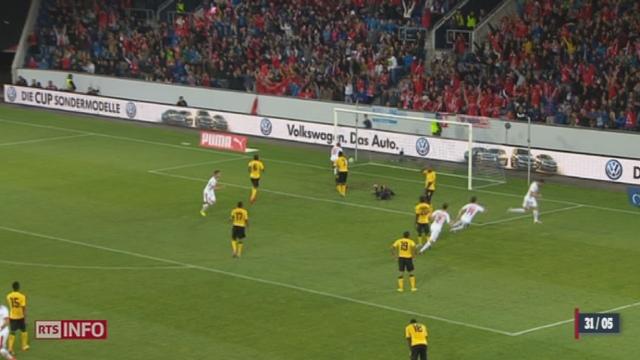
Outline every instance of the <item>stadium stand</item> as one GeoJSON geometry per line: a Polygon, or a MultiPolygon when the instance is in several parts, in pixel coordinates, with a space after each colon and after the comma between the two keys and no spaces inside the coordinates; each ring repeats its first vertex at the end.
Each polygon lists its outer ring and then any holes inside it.
{"type": "Polygon", "coordinates": [[[492,29],[487,40],[474,46],[473,52],[459,37],[451,55],[435,59],[428,65],[427,75],[423,80],[419,75],[401,85],[400,108],[457,113],[505,118],[511,120],[526,120],[528,116],[534,121],[585,127],[638,130],[640,102],[640,30],[639,3],[633,0],[603,1],[544,1],[518,0],[518,14],[502,19],[499,28],[492,29]]]}
{"type": "MultiPolygon", "coordinates": [[[[25,62],[25,67],[84,72],[165,82],[316,99],[377,104],[420,111],[453,113],[568,125],[638,131],[640,127],[640,4],[632,0],[537,1],[517,0],[518,12],[501,20],[500,26],[491,30],[486,40],[472,45],[458,36],[450,53],[425,62],[424,33],[445,13],[453,10],[458,0],[373,0],[219,1],[187,2],[187,11],[166,21],[152,21],[131,15],[132,0],[44,0],[36,31],[29,38],[30,49],[25,62]]],[[[464,2],[449,24],[449,28],[476,26],[499,1],[489,1],[486,8],[479,8],[477,2],[464,2]]]]}
{"type": "Polygon", "coordinates": [[[250,91],[261,93],[352,102],[370,103],[384,91],[391,88],[414,68],[424,60],[424,25],[430,26],[431,20],[425,18],[425,7],[430,18],[440,16],[457,2],[442,0],[414,1],[389,0],[365,1],[272,1],[268,3],[256,0],[205,2],[204,6],[188,7],[182,15],[175,16],[173,22],[150,22],[127,13],[132,0],[91,1],[45,0],[36,31],[30,38],[30,50],[25,66],[32,68],[69,70],[158,81],[250,91]],[[400,36],[402,29],[413,29],[411,40],[400,36]]]}

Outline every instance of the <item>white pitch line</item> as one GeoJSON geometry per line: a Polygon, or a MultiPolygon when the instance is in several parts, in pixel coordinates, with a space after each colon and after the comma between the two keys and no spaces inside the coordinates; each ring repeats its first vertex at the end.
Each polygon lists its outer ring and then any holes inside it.
{"type": "MultiPolygon", "coordinates": [[[[0,122],[3,122],[32,127],[66,131],[82,134],[91,135],[107,138],[141,143],[145,144],[169,147],[200,152],[205,152],[211,154],[213,150],[201,148],[154,141],[122,136],[112,135],[103,133],[80,130],[69,128],[55,126],[36,124],[14,121],[0,118],[0,122]]],[[[216,154],[228,156],[237,156],[235,154],[219,151],[216,154]]]]}
{"type": "MultiPolygon", "coordinates": [[[[528,214],[523,215],[492,221],[480,223],[473,223],[473,225],[478,226],[484,226],[498,224],[522,219],[532,217],[528,214]]],[[[580,208],[585,207],[582,205],[575,205],[573,206],[565,207],[551,210],[539,213],[540,215],[544,215],[561,212],[580,208]]]]}
{"type": "Polygon", "coordinates": [[[149,170],[151,172],[161,172],[171,170],[181,169],[203,165],[211,165],[228,162],[236,161],[244,159],[248,159],[251,157],[243,156],[237,156],[239,157],[225,159],[202,162],[190,164],[186,164],[175,166],[157,169],[149,170]]]}
{"type": "MultiPolygon", "coordinates": [[[[511,336],[518,336],[545,329],[569,323],[574,322],[573,318],[564,320],[532,328],[516,332],[511,333],[511,336]]],[[[618,311],[629,308],[633,307],[640,306],[640,302],[635,302],[637,303],[633,303],[598,312],[599,313],[606,313],[618,311]]]]}
{"type": "Polygon", "coordinates": [[[95,135],[91,133],[85,133],[87,134],[82,134],[63,136],[56,137],[40,138],[36,139],[19,141],[3,143],[0,143],[0,146],[8,146],[28,144],[39,143],[51,141],[70,139],[74,138],[85,137],[95,135]]]}
{"type": "Polygon", "coordinates": [[[57,264],[37,263],[23,262],[4,260],[0,260],[0,264],[34,267],[61,269],[98,270],[164,270],[183,269],[187,269],[190,267],[180,266],[104,266],[82,265],[71,265],[57,264]]]}
{"type": "MultiPolygon", "coordinates": [[[[237,155],[225,152],[173,144],[120,136],[111,135],[102,133],[84,131],[70,128],[20,122],[0,118],[0,122],[4,122],[27,126],[67,131],[127,141],[143,143],[153,145],[169,147],[193,151],[212,153],[229,156],[237,156],[237,155]]],[[[567,205],[581,205],[585,207],[606,211],[616,212],[635,215],[640,215],[640,211],[627,210],[616,208],[605,207],[594,205],[562,200],[557,200],[545,198],[544,201],[559,203],[567,205]]],[[[500,192],[487,190],[473,190],[473,192],[490,194],[494,195],[518,198],[522,198],[522,195],[517,194],[500,192]]],[[[294,164],[300,166],[325,169],[325,167],[309,164],[286,161],[281,160],[277,161],[270,159],[270,161],[285,163],[294,164]]],[[[466,187],[442,184],[438,186],[458,189],[467,191],[466,187]]],[[[353,172],[351,173],[373,176],[383,177],[375,174],[360,172],[353,172]]],[[[385,176],[383,178],[396,179],[400,181],[410,181],[406,179],[385,176]]],[[[423,182],[415,180],[421,184],[423,182]]]]}
{"type": "Polygon", "coordinates": [[[448,319],[443,317],[422,313],[357,299],[327,292],[311,289],[290,284],[244,275],[206,266],[196,265],[134,252],[107,247],[79,241],[72,240],[60,237],[47,235],[9,227],[0,226],[1,230],[42,238],[64,243],[126,255],[134,257],[152,260],[159,262],[181,266],[186,268],[204,271],[226,276],[289,289],[334,299],[404,314],[421,317],[483,331],[500,334],[508,336],[512,336],[510,332],[455,320],[448,319]]]}
{"type": "MultiPolygon", "coordinates": [[[[411,215],[414,214],[410,212],[384,208],[371,206],[367,205],[323,198],[319,198],[291,193],[260,188],[259,191],[289,197],[321,202],[332,203],[347,206],[362,208],[397,214],[406,215],[411,215]]],[[[205,183],[206,179],[199,178],[157,171],[158,170],[149,170],[148,172],[152,174],[157,175],[200,182],[205,183]]],[[[242,185],[224,182],[221,182],[221,184],[231,187],[246,189],[251,189],[251,186],[242,185]]]]}

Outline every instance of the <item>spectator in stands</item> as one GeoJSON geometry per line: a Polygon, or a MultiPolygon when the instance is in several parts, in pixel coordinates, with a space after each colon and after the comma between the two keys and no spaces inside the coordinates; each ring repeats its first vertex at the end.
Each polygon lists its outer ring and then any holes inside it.
{"type": "Polygon", "coordinates": [[[186,101],[183,96],[180,96],[178,101],[177,101],[176,105],[182,107],[188,107],[188,105],[186,101]]]}
{"type": "Polygon", "coordinates": [[[49,80],[46,88],[48,90],[58,90],[58,89],[53,83],[51,80],[49,80]]]}
{"type": "Polygon", "coordinates": [[[467,15],[466,20],[466,27],[468,30],[472,30],[476,27],[478,20],[476,17],[474,12],[472,11],[467,15]]]}
{"type": "Polygon", "coordinates": [[[91,95],[97,96],[100,95],[100,90],[98,88],[94,88],[90,86],[89,87],[86,94],[91,95]]]}
{"type": "Polygon", "coordinates": [[[75,92],[77,88],[73,80],[73,76],[72,74],[68,74],[66,80],[66,91],[73,92],[75,92]]]}
{"type": "Polygon", "coordinates": [[[181,15],[186,13],[186,6],[183,0],[177,0],[176,3],[176,13],[181,15]]]}
{"type": "Polygon", "coordinates": [[[18,76],[18,78],[16,82],[16,85],[21,86],[26,86],[28,85],[27,81],[24,77],[20,76],[18,76]]]}
{"type": "Polygon", "coordinates": [[[372,123],[367,114],[365,114],[364,117],[363,125],[365,129],[372,129],[372,123]]]}

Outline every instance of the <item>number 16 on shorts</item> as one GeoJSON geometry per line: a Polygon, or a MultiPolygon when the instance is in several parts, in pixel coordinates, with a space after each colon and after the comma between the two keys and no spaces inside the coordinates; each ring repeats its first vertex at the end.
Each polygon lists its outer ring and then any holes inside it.
{"type": "Polygon", "coordinates": [[[581,313],[576,307],[574,315],[574,335],[575,339],[579,339],[581,334],[615,334],[620,333],[620,313],[581,313]]]}

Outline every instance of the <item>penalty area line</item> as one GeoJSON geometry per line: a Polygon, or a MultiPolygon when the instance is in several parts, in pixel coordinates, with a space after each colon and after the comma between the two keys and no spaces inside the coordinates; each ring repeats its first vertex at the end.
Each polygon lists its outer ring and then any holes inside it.
{"type": "Polygon", "coordinates": [[[5,146],[10,146],[28,144],[40,143],[45,142],[70,139],[91,136],[95,135],[92,133],[86,133],[82,134],[70,135],[65,136],[51,137],[41,138],[28,140],[16,141],[12,142],[0,143],[0,146],[4,147],[5,146]]]}
{"type": "Polygon", "coordinates": [[[200,166],[203,165],[211,165],[228,162],[236,161],[245,159],[249,159],[251,157],[239,155],[241,156],[233,158],[214,160],[196,163],[186,164],[169,167],[148,170],[148,172],[161,172],[171,170],[181,169],[200,166]]]}
{"type": "MultiPolygon", "coordinates": [[[[523,215],[492,221],[480,223],[472,223],[472,225],[479,226],[485,226],[498,224],[503,223],[520,220],[522,219],[531,217],[533,215],[527,214],[523,215]]],[[[547,215],[555,213],[567,211],[586,207],[582,205],[575,205],[573,206],[564,207],[543,212],[540,213],[540,215],[547,215]]]]}
{"type": "Polygon", "coordinates": [[[30,267],[35,267],[55,269],[74,270],[99,270],[103,271],[122,270],[165,270],[188,269],[190,267],[175,265],[177,266],[106,266],[84,265],[53,264],[45,263],[40,263],[24,262],[5,260],[0,260],[0,264],[12,265],[30,267]]]}
{"type": "MultiPolygon", "coordinates": [[[[260,188],[261,192],[283,196],[313,201],[337,204],[347,206],[367,209],[403,215],[412,215],[413,213],[405,211],[372,206],[344,201],[335,200],[323,198],[314,197],[292,193],[260,188]]],[[[156,175],[186,180],[202,182],[204,184],[208,180],[195,177],[181,175],[158,171],[159,170],[149,170],[146,172],[156,175]]],[[[251,186],[248,186],[225,182],[219,182],[223,185],[243,189],[251,189],[251,186]]]]}
{"type": "Polygon", "coordinates": [[[128,251],[59,237],[4,226],[0,226],[0,230],[21,234],[84,247],[146,259],[168,264],[179,266],[190,269],[203,271],[273,286],[294,290],[305,293],[312,294],[329,298],[362,305],[408,315],[421,317],[460,326],[508,336],[514,336],[510,332],[442,317],[389,306],[322,291],[307,288],[290,284],[235,273],[215,268],[192,264],[145,254],[128,251]]]}

